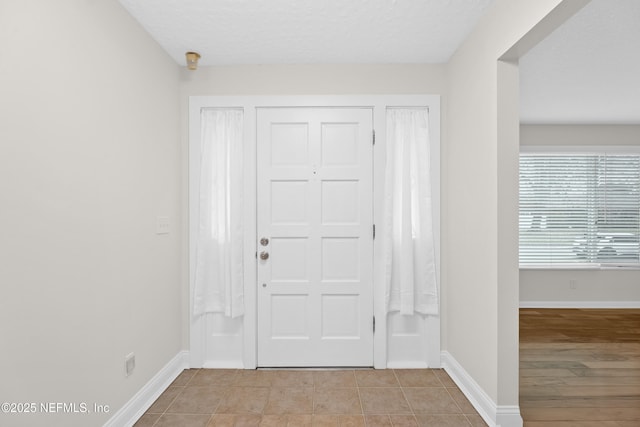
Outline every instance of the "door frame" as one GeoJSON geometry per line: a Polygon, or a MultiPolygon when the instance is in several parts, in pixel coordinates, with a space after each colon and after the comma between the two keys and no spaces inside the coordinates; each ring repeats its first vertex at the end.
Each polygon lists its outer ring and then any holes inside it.
{"type": "MultiPolygon", "coordinates": [[[[373,112],[373,124],[376,135],[373,156],[374,180],[374,199],[373,216],[377,236],[384,236],[384,170],[386,158],[386,109],[396,107],[425,107],[429,109],[431,152],[432,195],[434,203],[433,221],[435,245],[437,282],[440,282],[440,95],[419,95],[261,96],[189,96],[189,163],[188,167],[189,189],[188,215],[189,221],[189,293],[188,306],[190,333],[190,367],[195,368],[204,367],[206,338],[205,316],[193,317],[193,301],[195,269],[195,247],[197,228],[197,210],[199,170],[199,153],[201,124],[200,113],[203,108],[238,108],[244,110],[244,194],[250,196],[244,196],[244,290],[245,312],[242,322],[241,360],[230,361],[224,367],[255,369],[257,365],[257,264],[256,255],[257,229],[256,223],[257,198],[251,196],[257,193],[257,141],[256,114],[258,108],[299,107],[329,108],[333,107],[354,108],[371,108],[373,112]]],[[[382,238],[375,238],[373,246],[373,291],[374,315],[377,320],[374,338],[373,360],[375,369],[387,368],[387,316],[384,304],[384,279],[382,238]]],[[[440,367],[440,316],[427,316],[426,326],[429,339],[427,366],[435,368],[440,367]]]]}

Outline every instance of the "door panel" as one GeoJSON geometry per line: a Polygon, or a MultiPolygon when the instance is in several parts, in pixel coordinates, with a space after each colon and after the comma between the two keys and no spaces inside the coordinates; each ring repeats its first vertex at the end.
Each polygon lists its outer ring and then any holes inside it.
{"type": "Polygon", "coordinates": [[[261,108],[257,113],[258,157],[257,185],[258,275],[258,366],[371,366],[373,362],[373,285],[372,281],[373,257],[372,215],[373,195],[372,166],[372,109],[340,108],[261,108]],[[262,237],[270,239],[264,246],[259,242],[262,237]]]}

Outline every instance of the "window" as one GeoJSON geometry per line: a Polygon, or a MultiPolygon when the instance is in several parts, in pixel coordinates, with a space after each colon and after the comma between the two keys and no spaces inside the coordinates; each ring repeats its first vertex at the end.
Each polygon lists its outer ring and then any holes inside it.
{"type": "Polygon", "coordinates": [[[617,265],[640,266],[640,154],[595,152],[587,153],[527,153],[520,153],[520,169],[519,258],[521,267],[534,266],[543,267],[617,265]]]}

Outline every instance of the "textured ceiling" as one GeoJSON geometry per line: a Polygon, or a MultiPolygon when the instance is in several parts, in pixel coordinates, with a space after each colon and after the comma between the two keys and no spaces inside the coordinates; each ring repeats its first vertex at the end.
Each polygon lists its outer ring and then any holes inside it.
{"type": "Polygon", "coordinates": [[[572,124],[577,123],[610,124],[640,124],[640,0],[593,0],[563,25],[520,59],[521,105],[521,122],[526,123],[543,123],[572,124]]]}
{"type": "Polygon", "coordinates": [[[445,63],[471,30],[492,0],[119,0],[122,4],[179,64],[184,64],[184,52],[194,50],[201,54],[200,66],[230,64],[347,63],[445,63]]]}
{"type": "MultiPolygon", "coordinates": [[[[192,50],[202,53],[201,66],[237,64],[396,63],[446,63],[493,0],[118,0],[180,65],[185,65],[184,52],[192,50]]],[[[640,0],[593,0],[520,60],[521,102],[521,122],[526,123],[567,123],[640,124],[640,0]]]]}

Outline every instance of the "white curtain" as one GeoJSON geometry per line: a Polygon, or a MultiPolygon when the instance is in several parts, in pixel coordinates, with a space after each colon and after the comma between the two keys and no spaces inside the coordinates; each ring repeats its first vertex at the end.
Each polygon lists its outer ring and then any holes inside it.
{"type": "Polygon", "coordinates": [[[430,147],[427,109],[391,108],[387,110],[387,153],[385,177],[385,236],[384,244],[387,311],[397,311],[406,315],[417,313],[432,315],[438,315],[438,290],[436,280],[435,258],[432,219],[432,207],[430,165],[430,147]]]}
{"type": "Polygon", "coordinates": [[[243,135],[243,111],[236,109],[203,109],[201,115],[201,157],[199,187],[198,233],[196,247],[195,285],[193,307],[194,316],[212,312],[222,313],[230,317],[238,317],[244,314],[243,287],[243,201],[242,186],[243,166],[242,157],[243,135]]]}

